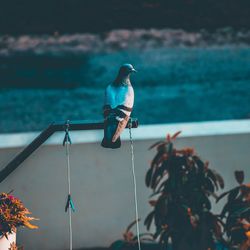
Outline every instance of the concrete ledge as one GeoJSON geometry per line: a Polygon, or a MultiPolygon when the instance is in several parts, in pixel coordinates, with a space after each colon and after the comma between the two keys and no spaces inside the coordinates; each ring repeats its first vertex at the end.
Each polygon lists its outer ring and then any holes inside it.
{"type": "MultiPolygon", "coordinates": [[[[181,137],[190,137],[203,136],[220,135],[241,134],[250,133],[250,120],[228,120],[224,121],[213,121],[203,122],[181,123],[168,124],[146,125],[140,125],[137,129],[133,129],[133,138],[136,140],[159,139],[163,139],[167,133],[173,134],[178,131],[182,131],[181,137]]],[[[29,132],[23,133],[0,134],[0,148],[9,148],[22,147],[27,145],[41,132],[29,132]]],[[[103,130],[95,130],[91,131],[71,131],[71,137],[74,144],[88,143],[92,143],[101,141],[103,134],[103,130]]],[[[53,135],[45,144],[48,145],[56,145],[61,144],[63,139],[64,133],[58,132],[53,135]]],[[[128,129],[123,133],[122,138],[124,140],[128,140],[129,136],[128,129]]]]}

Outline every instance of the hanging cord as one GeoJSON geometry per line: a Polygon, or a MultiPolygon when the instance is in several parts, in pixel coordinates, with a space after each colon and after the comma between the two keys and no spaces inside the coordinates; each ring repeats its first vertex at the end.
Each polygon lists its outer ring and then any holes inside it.
{"type": "Polygon", "coordinates": [[[134,150],[132,134],[132,120],[130,117],[128,125],[129,129],[130,142],[131,150],[131,154],[132,172],[133,176],[134,192],[135,211],[136,221],[137,240],[138,242],[138,249],[141,250],[140,238],[139,221],[138,208],[137,191],[137,186],[135,172],[134,154],[134,150]]]}
{"type": "Polygon", "coordinates": [[[72,211],[75,212],[75,208],[71,197],[71,188],[70,167],[70,162],[69,147],[72,143],[69,134],[69,120],[68,120],[65,125],[65,136],[63,142],[63,146],[67,145],[66,146],[66,150],[67,164],[67,177],[68,189],[68,193],[67,200],[65,208],[65,212],[69,211],[69,227],[70,245],[70,250],[72,250],[72,234],[73,236],[72,227],[72,211]]]}

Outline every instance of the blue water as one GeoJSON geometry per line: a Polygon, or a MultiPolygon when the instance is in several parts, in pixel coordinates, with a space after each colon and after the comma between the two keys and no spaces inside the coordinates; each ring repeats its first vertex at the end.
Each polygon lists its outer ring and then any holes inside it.
{"type": "Polygon", "coordinates": [[[54,55],[15,54],[7,58],[1,56],[0,83],[1,87],[0,98],[0,132],[34,131],[41,130],[54,120],[78,119],[95,120],[102,119],[102,111],[104,88],[115,78],[119,65],[125,62],[131,62],[138,71],[136,75],[132,76],[132,83],[135,89],[135,105],[133,116],[138,118],[141,124],[183,122],[250,118],[250,46],[212,46],[201,48],[192,48],[180,47],[176,48],[136,49],[106,53],[80,54],[60,56],[54,55]]]}

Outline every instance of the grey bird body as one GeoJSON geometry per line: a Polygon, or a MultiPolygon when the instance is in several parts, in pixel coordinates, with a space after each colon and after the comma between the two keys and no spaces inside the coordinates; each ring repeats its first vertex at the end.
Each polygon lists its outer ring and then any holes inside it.
{"type": "Polygon", "coordinates": [[[117,77],[113,83],[108,85],[105,91],[105,95],[104,108],[103,107],[105,121],[104,122],[104,137],[102,142],[102,146],[108,148],[119,148],[121,144],[120,137],[122,132],[126,126],[132,111],[134,103],[134,91],[130,81],[130,74],[135,71],[132,65],[126,64],[121,67],[117,77]]]}

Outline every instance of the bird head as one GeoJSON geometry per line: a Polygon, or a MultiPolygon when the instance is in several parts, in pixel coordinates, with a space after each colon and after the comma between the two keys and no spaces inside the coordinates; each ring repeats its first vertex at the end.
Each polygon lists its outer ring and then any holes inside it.
{"type": "Polygon", "coordinates": [[[126,77],[130,75],[131,73],[135,73],[137,72],[131,64],[126,64],[128,63],[124,64],[120,67],[119,72],[120,77],[126,77]]]}
{"type": "Polygon", "coordinates": [[[122,84],[128,85],[132,84],[130,82],[130,75],[131,73],[135,73],[137,72],[131,64],[123,64],[120,68],[117,76],[115,80],[114,81],[114,85],[120,86],[118,85],[122,84]]]}

